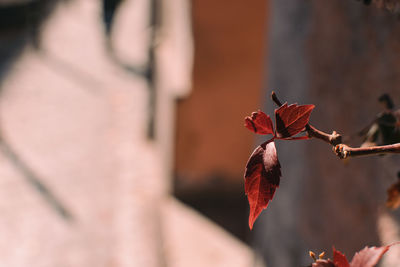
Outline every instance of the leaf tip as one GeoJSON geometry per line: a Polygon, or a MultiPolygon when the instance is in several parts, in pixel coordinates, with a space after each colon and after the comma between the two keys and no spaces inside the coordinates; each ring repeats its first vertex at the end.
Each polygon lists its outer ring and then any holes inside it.
{"type": "Polygon", "coordinates": [[[250,218],[249,219],[249,229],[252,230],[253,228],[254,222],[255,221],[250,218]]]}

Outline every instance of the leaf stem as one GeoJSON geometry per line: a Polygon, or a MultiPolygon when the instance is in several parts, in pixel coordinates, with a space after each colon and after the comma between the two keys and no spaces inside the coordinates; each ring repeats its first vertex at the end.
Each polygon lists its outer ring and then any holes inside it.
{"type": "MultiPolygon", "coordinates": [[[[305,127],[307,134],[310,138],[316,138],[328,143],[333,146],[333,151],[340,159],[344,159],[349,157],[364,156],[380,154],[395,153],[400,153],[400,143],[393,144],[380,146],[364,147],[360,147],[354,148],[342,143],[342,136],[335,131],[333,131],[331,135],[320,130],[309,124],[308,123],[305,127]]],[[[279,99],[274,91],[271,94],[271,98],[279,107],[282,106],[282,102],[279,99]]]]}

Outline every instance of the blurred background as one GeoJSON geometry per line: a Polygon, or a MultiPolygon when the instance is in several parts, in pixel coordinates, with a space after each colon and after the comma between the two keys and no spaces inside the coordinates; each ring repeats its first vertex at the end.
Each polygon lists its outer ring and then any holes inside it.
{"type": "MultiPolygon", "coordinates": [[[[348,256],[368,245],[388,244],[400,239],[400,212],[385,209],[386,188],[396,180],[400,162],[398,156],[358,158],[344,162],[337,159],[328,145],[319,141],[276,142],[284,177],[274,199],[256,222],[253,231],[248,230],[248,206],[243,184],[244,167],[252,151],[262,140],[243,127],[244,117],[259,109],[272,114],[275,107],[268,97],[273,89],[284,102],[317,105],[311,116],[311,123],[325,132],[337,131],[349,136],[365,127],[382,111],[377,99],[384,93],[391,94],[396,106],[399,102],[400,68],[400,3],[387,0],[360,1],[350,0],[255,0],[251,1],[173,0],[0,0],[0,266],[75,267],[88,266],[137,267],[235,266],[278,267],[310,265],[309,250],[330,252],[333,245],[348,256]]],[[[381,266],[400,266],[400,250],[392,247],[381,266]]],[[[361,140],[348,139],[351,145],[360,146],[361,140]]]]}

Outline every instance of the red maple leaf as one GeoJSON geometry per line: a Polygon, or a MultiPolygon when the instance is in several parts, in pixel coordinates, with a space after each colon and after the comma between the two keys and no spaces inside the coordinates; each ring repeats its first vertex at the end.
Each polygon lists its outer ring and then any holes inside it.
{"type": "Polygon", "coordinates": [[[333,247],[333,262],[335,266],[340,267],[350,267],[350,266],[346,257],[344,254],[337,250],[333,247]]]}
{"type": "Polygon", "coordinates": [[[272,139],[259,146],[255,149],[247,163],[245,171],[245,191],[250,205],[249,226],[251,230],[256,219],[262,211],[263,209],[267,208],[269,202],[273,197],[276,189],[279,185],[281,174],[281,168],[278,159],[275,144],[272,139]]]}
{"type": "Polygon", "coordinates": [[[301,132],[309,122],[309,118],[312,111],[315,106],[313,105],[302,105],[292,104],[288,106],[286,102],[279,108],[275,110],[276,132],[276,138],[287,138],[295,135],[301,132]]]}
{"type": "Polygon", "coordinates": [[[267,115],[261,111],[259,110],[258,112],[254,112],[250,115],[252,116],[247,116],[245,119],[245,127],[257,134],[273,134],[273,124],[271,118],[267,115]]]}

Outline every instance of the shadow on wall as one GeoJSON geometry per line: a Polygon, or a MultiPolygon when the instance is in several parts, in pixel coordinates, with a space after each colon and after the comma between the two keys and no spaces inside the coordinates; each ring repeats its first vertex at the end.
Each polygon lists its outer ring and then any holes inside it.
{"type": "MultiPolygon", "coordinates": [[[[59,1],[50,0],[32,1],[27,0],[17,3],[0,5],[0,96],[2,91],[1,82],[6,76],[12,65],[26,47],[30,46],[37,50],[40,50],[40,31],[42,23],[46,20],[59,1]]],[[[68,221],[72,221],[73,217],[70,211],[65,207],[45,184],[41,180],[32,168],[25,162],[5,139],[2,133],[2,129],[0,124],[0,151],[22,175],[31,188],[40,194],[45,202],[62,218],[68,221]]]]}
{"type": "MultiPolygon", "coordinates": [[[[0,81],[7,73],[7,71],[13,62],[20,54],[26,46],[31,46],[39,51],[41,48],[40,44],[41,26],[59,3],[64,2],[68,2],[68,0],[23,0],[16,3],[0,4],[0,81]]],[[[142,76],[150,82],[153,82],[154,53],[153,49],[149,49],[149,63],[144,67],[125,63],[116,58],[112,45],[112,33],[113,23],[119,8],[123,0],[103,0],[102,8],[102,20],[108,51],[111,58],[124,69],[132,74],[142,76]]],[[[157,28],[158,23],[157,6],[157,1],[153,0],[149,11],[151,12],[149,24],[150,28],[157,28]]],[[[149,48],[155,48],[151,44],[149,48]]],[[[151,42],[153,43],[153,36],[151,42]]]]}
{"type": "MultiPolygon", "coordinates": [[[[1,82],[7,75],[13,64],[19,57],[25,48],[30,47],[34,49],[40,56],[46,57],[46,60],[51,63],[52,67],[57,70],[79,79],[85,83],[93,83],[97,81],[85,73],[77,69],[57,56],[48,54],[41,47],[41,36],[42,26],[56,8],[58,4],[68,2],[68,0],[21,0],[21,1],[4,4],[0,4],[0,97],[2,92],[1,82]]],[[[155,66],[155,39],[156,33],[159,23],[159,17],[157,12],[159,8],[157,0],[152,0],[150,7],[149,25],[151,29],[149,49],[148,50],[148,63],[144,66],[138,66],[137,64],[124,62],[117,57],[112,45],[112,37],[113,23],[123,0],[102,0],[102,15],[99,14],[99,23],[102,23],[104,28],[104,37],[106,42],[108,54],[115,64],[134,76],[140,76],[148,82],[150,91],[149,104],[149,108],[148,137],[153,139],[155,131],[155,117],[156,95],[154,70],[155,66]]],[[[0,123],[0,151],[22,175],[30,186],[43,197],[44,201],[59,215],[64,219],[68,221],[72,221],[73,217],[72,213],[58,199],[42,181],[6,140],[2,132],[2,128],[0,123]]]]}
{"type": "MultiPolygon", "coordinates": [[[[24,0],[5,4],[0,4],[0,96],[2,92],[1,82],[7,75],[13,64],[19,57],[26,47],[31,47],[51,62],[53,67],[63,72],[67,72],[85,82],[94,82],[89,77],[77,70],[61,59],[47,54],[41,50],[41,33],[42,25],[52,13],[59,3],[64,2],[68,2],[68,0],[24,0]]],[[[0,124],[0,151],[18,171],[24,177],[26,182],[40,195],[48,206],[63,219],[69,222],[73,222],[74,216],[65,205],[64,205],[35,172],[21,157],[5,139],[0,124]]],[[[102,20],[105,30],[105,36],[107,43],[111,45],[112,24],[121,0],[103,0],[102,20]]],[[[153,84],[153,75],[151,75],[154,63],[150,61],[145,71],[137,71],[137,68],[122,63],[115,60],[113,61],[132,74],[142,76],[151,84],[153,84]]],[[[106,48],[108,49],[113,60],[117,58],[113,56],[112,46],[110,45],[106,48]]]]}
{"type": "Polygon", "coordinates": [[[155,139],[155,124],[156,102],[155,71],[156,59],[155,55],[156,45],[156,38],[161,21],[160,18],[160,1],[156,0],[151,0],[149,6],[149,18],[148,25],[150,33],[150,38],[147,53],[147,63],[143,66],[129,62],[125,62],[116,55],[113,45],[112,34],[114,20],[123,0],[103,0],[103,19],[107,49],[110,56],[116,64],[129,73],[136,76],[140,76],[147,80],[149,91],[149,119],[148,123],[147,136],[151,139],[155,139]]]}
{"type": "Polygon", "coordinates": [[[27,45],[30,45],[36,49],[40,49],[40,29],[42,24],[60,0],[47,0],[33,1],[27,0],[25,1],[19,1],[18,3],[0,4],[0,81],[2,80],[13,62],[27,45]]]}

